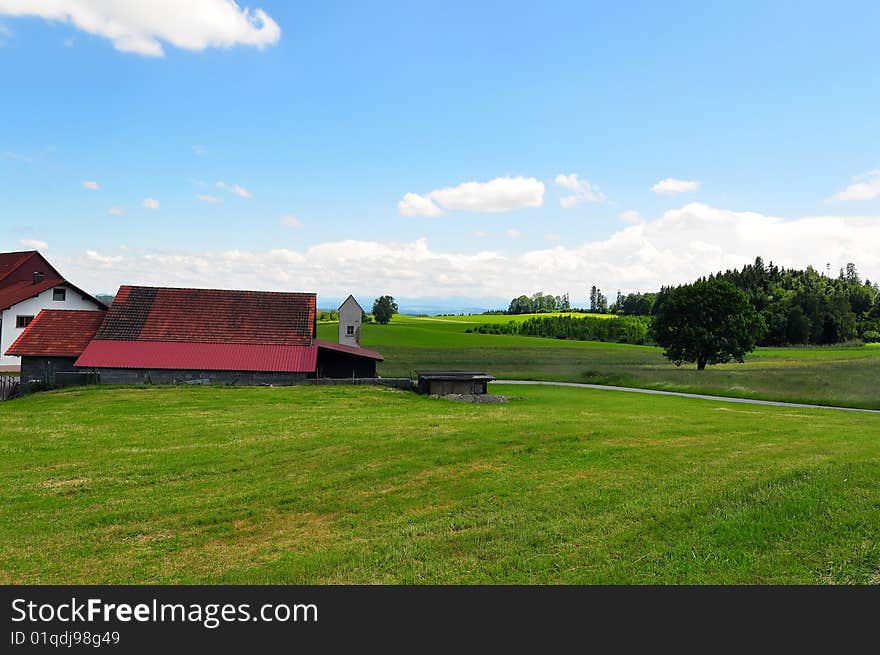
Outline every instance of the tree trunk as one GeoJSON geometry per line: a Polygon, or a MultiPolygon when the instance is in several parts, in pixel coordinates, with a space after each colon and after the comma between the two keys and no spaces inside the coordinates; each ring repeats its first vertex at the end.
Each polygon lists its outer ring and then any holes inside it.
{"type": "Polygon", "coordinates": [[[697,371],[701,371],[705,369],[707,364],[707,358],[703,356],[698,356],[697,363],[697,371]]]}

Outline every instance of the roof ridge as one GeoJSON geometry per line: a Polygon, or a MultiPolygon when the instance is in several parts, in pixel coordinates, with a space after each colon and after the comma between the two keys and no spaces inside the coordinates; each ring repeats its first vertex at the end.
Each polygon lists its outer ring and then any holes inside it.
{"type": "Polygon", "coordinates": [[[316,296],[317,292],[289,291],[272,291],[224,288],[198,287],[179,287],[165,286],[143,285],[121,285],[120,289],[124,288],[129,289],[147,289],[164,290],[187,291],[207,291],[237,293],[258,294],[295,295],[306,296],[316,296]]]}
{"type": "Polygon", "coordinates": [[[53,309],[45,308],[47,309],[42,309],[38,312],[37,317],[41,314],[50,314],[73,313],[81,314],[82,313],[99,313],[106,314],[108,310],[104,309],[53,309]]]}

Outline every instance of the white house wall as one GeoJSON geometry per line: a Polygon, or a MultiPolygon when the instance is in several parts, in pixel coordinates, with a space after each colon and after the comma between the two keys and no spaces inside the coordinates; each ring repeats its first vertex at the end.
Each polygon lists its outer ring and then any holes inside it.
{"type": "Polygon", "coordinates": [[[339,333],[338,342],[341,344],[360,348],[362,316],[363,310],[354,298],[349,296],[346,300],[339,308],[339,333]],[[348,326],[353,326],[353,335],[349,336],[347,333],[348,326]]]}
{"type": "Polygon", "coordinates": [[[20,357],[7,356],[4,354],[25,328],[16,328],[16,316],[35,316],[43,309],[86,310],[94,310],[100,307],[90,299],[83,299],[79,292],[64,284],[59,285],[40,294],[36,297],[25,300],[2,312],[0,318],[0,366],[20,365],[20,357]],[[66,298],[64,301],[53,301],[53,288],[67,288],[66,298]]]}

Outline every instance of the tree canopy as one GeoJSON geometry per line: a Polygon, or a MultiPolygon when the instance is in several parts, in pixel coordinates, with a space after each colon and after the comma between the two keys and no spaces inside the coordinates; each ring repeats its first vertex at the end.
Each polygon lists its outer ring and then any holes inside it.
{"type": "Polygon", "coordinates": [[[521,314],[536,313],[554,311],[566,311],[570,309],[569,295],[555,296],[538,292],[530,296],[522,295],[512,300],[506,313],[511,314],[521,314]]]}
{"type": "Polygon", "coordinates": [[[372,313],[375,319],[376,323],[384,325],[389,323],[393,314],[398,313],[398,306],[393,297],[389,295],[383,295],[375,300],[372,309],[372,313]]]}
{"type": "Polygon", "coordinates": [[[780,268],[771,263],[767,266],[759,256],[753,264],[746,265],[740,270],[729,270],[716,276],[733,284],[744,292],[751,304],[766,320],[767,330],[759,345],[815,344],[820,345],[843,342],[866,337],[867,333],[880,329],[880,291],[868,281],[862,281],[854,264],[847,264],[836,277],[820,273],[811,267],[801,270],[780,268]]]}
{"type": "Polygon", "coordinates": [[[749,301],[745,293],[727,281],[715,278],[664,290],[659,295],[655,304],[652,331],[656,343],[664,348],[664,355],[677,365],[687,362],[696,362],[698,370],[704,370],[707,364],[724,363],[733,360],[742,362],[745,355],[753,350],[764,333],[766,328],[764,321],[749,301]]]}

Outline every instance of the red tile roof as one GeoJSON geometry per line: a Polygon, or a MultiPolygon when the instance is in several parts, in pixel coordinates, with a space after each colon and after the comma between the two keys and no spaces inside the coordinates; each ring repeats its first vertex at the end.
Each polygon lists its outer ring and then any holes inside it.
{"type": "Polygon", "coordinates": [[[347,353],[372,359],[379,361],[384,361],[384,357],[378,352],[366,349],[337,343],[318,339],[315,342],[318,347],[324,349],[347,353]]]}
{"type": "Polygon", "coordinates": [[[314,372],[316,368],[317,345],[291,345],[196,343],[150,341],[130,341],[93,340],[74,364],[82,368],[126,368],[137,369],[250,371],[271,372],[314,372]]]}
{"type": "Polygon", "coordinates": [[[64,284],[64,280],[60,278],[51,278],[35,284],[31,280],[15,282],[0,288],[0,311],[7,309],[20,302],[36,296],[45,291],[64,284]]]}
{"type": "Polygon", "coordinates": [[[183,342],[191,344],[238,344],[292,346],[310,346],[315,335],[316,294],[200,289],[190,289],[123,286],[115,298],[104,323],[95,338],[100,341],[183,342]]]}
{"type": "Polygon", "coordinates": [[[5,353],[16,356],[46,356],[77,357],[83,352],[103,321],[107,312],[101,311],[42,310],[5,353]]]}

